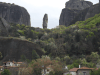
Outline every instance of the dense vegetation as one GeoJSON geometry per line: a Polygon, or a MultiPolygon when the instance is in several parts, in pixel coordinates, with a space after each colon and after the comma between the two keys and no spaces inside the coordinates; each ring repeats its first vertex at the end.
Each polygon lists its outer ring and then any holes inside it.
{"type": "Polygon", "coordinates": [[[90,18],[85,21],[79,21],[74,24],[67,27],[66,27],[63,25],[57,27],[52,29],[42,29],[38,28],[30,27],[23,25],[16,24],[18,25],[11,24],[11,28],[10,30],[9,37],[16,37],[21,39],[25,39],[29,41],[33,42],[39,45],[40,45],[41,49],[45,54],[45,55],[49,55],[51,57],[55,57],[59,56],[61,58],[65,56],[66,55],[72,56],[77,55],[79,57],[81,57],[81,55],[90,55],[92,51],[93,52],[98,52],[100,55],[100,41],[99,37],[100,39],[100,33],[99,35],[100,29],[100,14],[95,15],[94,17],[90,18]]]}
{"type": "MultiPolygon", "coordinates": [[[[74,24],[67,27],[66,27],[63,25],[61,25],[55,28],[51,29],[43,29],[31,27],[23,25],[18,25],[20,24],[14,25],[16,24],[11,24],[11,28],[9,31],[8,37],[11,38],[16,38],[22,40],[26,40],[39,45],[41,47],[41,51],[45,54],[43,55],[48,55],[46,56],[50,58],[44,58],[39,56],[35,50],[32,51],[32,61],[28,60],[25,55],[22,55],[20,61],[26,61],[29,63],[27,67],[23,70],[22,68],[21,70],[23,74],[23,75],[27,74],[31,75],[32,74],[36,75],[40,75],[43,68],[42,66],[44,66],[44,69],[50,65],[51,64],[54,71],[52,71],[51,70],[50,75],[59,75],[56,73],[60,73],[58,74],[62,75],[63,72],[64,74],[64,70],[61,69],[66,65],[68,66],[68,69],[70,69],[74,67],[78,67],[79,64],[81,64],[81,66],[86,66],[91,68],[100,67],[100,14],[98,14],[93,17],[88,19],[85,21],[78,21],[74,24]],[[38,67],[35,66],[39,65],[38,66],[38,67]],[[29,71],[31,72],[26,72],[29,71]],[[45,64],[42,64],[43,63],[45,64]]],[[[93,71],[92,74],[97,73],[97,71],[93,71]]]]}

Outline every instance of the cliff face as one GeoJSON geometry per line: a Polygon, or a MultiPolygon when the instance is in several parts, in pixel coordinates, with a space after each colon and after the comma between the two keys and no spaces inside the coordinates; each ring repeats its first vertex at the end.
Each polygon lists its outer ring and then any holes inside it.
{"type": "Polygon", "coordinates": [[[4,18],[0,18],[0,36],[8,36],[10,28],[10,26],[4,18]]]}
{"type": "Polygon", "coordinates": [[[64,25],[69,26],[70,22],[74,19],[72,18],[75,18],[76,14],[77,16],[78,14],[80,11],[81,10],[73,9],[64,8],[62,11],[59,22],[59,25],[64,25]]]}
{"type": "Polygon", "coordinates": [[[91,6],[88,11],[85,17],[85,20],[88,18],[95,16],[95,14],[99,14],[100,12],[100,4],[96,4],[96,5],[91,6]]]}
{"type": "Polygon", "coordinates": [[[87,1],[81,0],[71,0],[67,2],[66,2],[65,6],[66,5],[64,9],[62,11],[60,16],[59,25],[62,25],[69,26],[69,25],[71,22],[82,10],[87,8],[93,5],[93,3],[87,1]]]}
{"type": "Polygon", "coordinates": [[[66,4],[65,8],[75,9],[82,10],[93,5],[94,4],[88,1],[80,0],[71,0],[67,2],[66,2],[65,6],[66,4]]]}
{"type": "Polygon", "coordinates": [[[91,17],[95,16],[95,15],[100,13],[100,4],[96,4],[92,6],[81,11],[70,23],[70,25],[73,24],[78,21],[83,21],[91,17]]]}
{"type": "Polygon", "coordinates": [[[4,37],[0,37],[0,52],[2,52],[3,57],[3,61],[8,61],[10,59],[12,62],[13,60],[18,61],[21,57],[21,55],[25,55],[27,59],[32,59],[32,50],[34,50],[38,53],[37,54],[41,56],[43,53],[41,50],[41,48],[36,44],[23,40],[11,38],[4,37]]]}
{"type": "Polygon", "coordinates": [[[12,4],[8,3],[4,3],[0,2],[0,17],[4,18],[8,23],[13,23],[20,24],[24,24],[30,26],[31,26],[30,21],[30,16],[26,9],[17,5],[12,4]]]}

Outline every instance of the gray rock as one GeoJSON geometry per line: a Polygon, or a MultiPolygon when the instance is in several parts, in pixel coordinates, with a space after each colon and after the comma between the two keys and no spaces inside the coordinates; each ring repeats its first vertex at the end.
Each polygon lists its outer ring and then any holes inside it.
{"type": "Polygon", "coordinates": [[[100,4],[96,4],[92,6],[91,6],[88,11],[85,17],[85,20],[88,18],[95,16],[95,14],[99,14],[100,12],[100,4]]]}
{"type": "Polygon", "coordinates": [[[93,5],[94,4],[88,1],[80,0],[71,0],[67,2],[66,2],[65,6],[66,5],[64,9],[63,8],[60,16],[59,25],[62,25],[69,26],[70,24],[74,19],[82,10],[87,8],[93,5]]]}
{"type": "Polygon", "coordinates": [[[67,2],[66,2],[65,6],[66,5],[65,7],[71,9],[75,9],[82,10],[86,8],[91,6],[92,5],[94,4],[88,1],[80,0],[71,0],[67,2]]]}
{"type": "Polygon", "coordinates": [[[0,37],[0,51],[3,55],[3,60],[1,61],[8,61],[10,59],[12,62],[13,60],[18,61],[20,58],[21,60],[21,55],[25,55],[27,59],[32,60],[32,51],[35,50],[36,50],[37,54],[40,56],[42,56],[44,54],[41,49],[40,46],[34,43],[30,42],[26,40],[23,40],[15,38],[7,37],[9,38],[5,37],[0,37]]]}
{"type": "Polygon", "coordinates": [[[43,18],[43,29],[47,28],[48,20],[48,15],[46,13],[43,18]]]}
{"type": "Polygon", "coordinates": [[[87,8],[83,10],[76,16],[75,17],[70,23],[69,25],[75,24],[77,21],[84,21],[85,19],[85,17],[89,9],[90,8],[87,8]]]}
{"type": "Polygon", "coordinates": [[[0,18],[0,36],[8,36],[9,31],[10,27],[10,26],[4,18],[0,18]]]}
{"type": "Polygon", "coordinates": [[[4,18],[8,23],[22,24],[24,24],[30,26],[31,26],[30,21],[30,16],[26,9],[23,7],[13,4],[8,3],[4,3],[0,2],[0,17],[4,18]]]}
{"type": "Polygon", "coordinates": [[[59,22],[59,25],[64,25],[69,26],[70,22],[77,16],[75,15],[79,15],[78,14],[80,11],[81,10],[73,9],[64,8],[62,11],[59,22]]]}
{"type": "Polygon", "coordinates": [[[95,16],[95,14],[99,14],[100,12],[99,8],[100,10],[100,4],[98,4],[100,3],[96,4],[92,6],[81,11],[70,23],[70,25],[73,24],[78,21],[83,21],[91,17],[95,16]]]}

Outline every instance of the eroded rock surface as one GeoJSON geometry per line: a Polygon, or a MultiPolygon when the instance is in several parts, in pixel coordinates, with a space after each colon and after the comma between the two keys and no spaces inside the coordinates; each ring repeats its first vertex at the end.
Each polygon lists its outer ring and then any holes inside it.
{"type": "Polygon", "coordinates": [[[38,47],[40,46],[36,44],[25,40],[16,39],[15,37],[15,39],[10,37],[0,37],[0,52],[2,52],[3,58],[2,62],[3,61],[8,61],[10,59],[12,62],[13,60],[18,61],[20,58],[21,60],[21,55],[25,55],[26,58],[32,60],[32,51],[35,50],[39,56],[42,56],[43,53],[40,47],[38,47]]]}
{"type": "Polygon", "coordinates": [[[64,9],[63,8],[60,16],[59,25],[62,25],[69,26],[71,22],[82,10],[87,8],[93,5],[94,4],[88,1],[80,0],[71,0],[67,2],[66,2],[65,6],[66,5],[64,9]]]}
{"type": "Polygon", "coordinates": [[[47,28],[48,20],[48,15],[46,13],[43,18],[43,29],[47,28]]]}
{"type": "Polygon", "coordinates": [[[20,24],[24,24],[30,26],[31,26],[30,21],[30,16],[26,9],[23,7],[13,4],[0,2],[0,17],[4,18],[8,23],[13,23],[20,24]]]}
{"type": "Polygon", "coordinates": [[[8,36],[10,28],[10,26],[4,18],[0,18],[0,36],[8,36]]]}

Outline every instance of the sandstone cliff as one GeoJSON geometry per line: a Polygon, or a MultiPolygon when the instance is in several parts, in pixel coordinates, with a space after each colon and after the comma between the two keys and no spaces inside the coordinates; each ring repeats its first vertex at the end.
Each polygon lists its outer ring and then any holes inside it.
{"type": "Polygon", "coordinates": [[[59,25],[62,25],[69,26],[71,21],[77,16],[75,15],[78,15],[82,10],[87,8],[93,5],[93,3],[87,1],[81,0],[71,0],[67,2],[66,2],[65,6],[66,5],[64,9],[62,11],[60,16],[59,25]]]}
{"type": "Polygon", "coordinates": [[[43,53],[41,50],[41,48],[36,44],[31,42],[25,41],[27,40],[22,40],[14,38],[6,37],[0,37],[0,52],[2,52],[3,57],[3,61],[8,61],[10,58],[11,62],[13,60],[18,61],[21,57],[21,55],[25,55],[27,59],[32,59],[32,50],[35,50],[38,54],[39,55],[41,56],[43,53]]]}
{"type": "Polygon", "coordinates": [[[30,16],[26,9],[23,7],[13,4],[0,2],[0,17],[4,18],[8,23],[13,23],[20,24],[24,24],[30,26],[31,26],[30,21],[30,16]]]}

